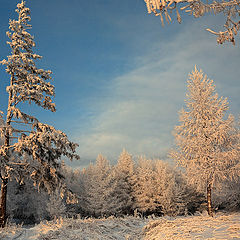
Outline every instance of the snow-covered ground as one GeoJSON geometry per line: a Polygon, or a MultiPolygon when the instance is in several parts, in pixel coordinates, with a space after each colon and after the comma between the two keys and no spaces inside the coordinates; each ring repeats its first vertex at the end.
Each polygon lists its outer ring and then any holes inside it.
{"type": "Polygon", "coordinates": [[[197,239],[205,239],[218,240],[222,239],[229,240],[235,240],[240,239],[240,213],[230,215],[218,214],[212,218],[206,215],[183,217],[171,218],[163,218],[155,221],[151,221],[148,225],[144,227],[145,237],[144,239],[151,240],[174,240],[197,239]]]}
{"type": "Polygon", "coordinates": [[[143,227],[147,224],[148,220],[144,220],[140,218],[129,217],[123,218],[115,218],[111,217],[106,219],[62,219],[54,221],[48,222],[43,222],[36,226],[28,229],[26,228],[9,227],[5,230],[0,230],[0,240],[11,240],[15,239],[20,240],[48,240],[53,239],[70,240],[74,239],[89,240],[106,240],[115,239],[124,240],[143,239],[142,235],[142,231],[143,227]]]}
{"type": "Polygon", "coordinates": [[[131,217],[121,218],[95,219],[66,219],[47,222],[43,222],[31,228],[18,227],[14,226],[10,226],[0,231],[0,240],[48,240],[54,239],[65,240],[109,240],[113,239],[122,240],[162,240],[166,239],[170,240],[179,239],[207,239],[216,240],[220,239],[233,240],[240,239],[240,213],[236,213],[234,214],[218,214],[212,218],[211,218],[204,214],[199,216],[177,217],[175,218],[165,217],[153,219],[144,219],[131,217]]]}

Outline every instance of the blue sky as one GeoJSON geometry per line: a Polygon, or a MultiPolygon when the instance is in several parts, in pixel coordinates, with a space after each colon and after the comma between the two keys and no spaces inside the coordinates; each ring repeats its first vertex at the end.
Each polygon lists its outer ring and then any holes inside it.
{"type": "MultiPolygon", "coordinates": [[[[105,155],[110,161],[115,161],[124,147],[134,155],[145,155],[149,157],[165,158],[168,150],[173,146],[174,142],[172,131],[178,120],[178,112],[184,105],[186,90],[186,82],[188,74],[193,68],[195,64],[205,72],[215,82],[219,95],[229,98],[230,110],[237,118],[239,114],[240,71],[239,64],[240,56],[239,37],[234,48],[231,44],[217,45],[215,37],[204,30],[209,27],[218,30],[224,23],[221,16],[214,17],[208,16],[200,19],[184,16],[182,24],[178,24],[174,19],[173,23],[164,27],[161,26],[160,18],[147,14],[144,0],[50,0],[28,0],[27,5],[31,10],[32,19],[31,23],[33,27],[31,31],[35,38],[36,44],[35,51],[44,57],[37,66],[53,71],[54,84],[56,88],[55,102],[57,106],[57,112],[53,113],[32,107],[28,110],[42,121],[51,124],[67,133],[70,139],[79,143],[78,153],[81,157],[81,161],[70,164],[77,167],[83,166],[96,159],[98,153],[105,155]]],[[[0,59],[5,58],[10,53],[5,32],[7,31],[9,18],[16,18],[15,8],[18,1],[14,0],[1,0],[0,19],[0,59]]],[[[5,110],[7,102],[5,88],[8,84],[9,77],[1,66],[0,73],[0,109],[5,110]]]]}

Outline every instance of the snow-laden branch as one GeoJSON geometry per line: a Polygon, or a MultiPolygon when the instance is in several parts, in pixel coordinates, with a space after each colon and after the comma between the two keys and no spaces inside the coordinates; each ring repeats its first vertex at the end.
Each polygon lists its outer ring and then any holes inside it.
{"type": "Polygon", "coordinates": [[[235,37],[238,33],[240,29],[240,22],[239,18],[240,14],[240,1],[238,0],[207,1],[199,0],[144,0],[147,7],[148,13],[152,13],[161,18],[162,24],[164,24],[164,17],[166,22],[172,22],[171,14],[175,9],[178,22],[181,23],[182,20],[179,11],[184,11],[192,15],[197,18],[200,17],[209,12],[215,15],[221,13],[225,14],[226,20],[223,27],[227,30],[217,32],[210,29],[205,29],[208,31],[216,35],[217,35],[217,42],[221,44],[227,41],[231,42],[235,45],[235,37]]]}

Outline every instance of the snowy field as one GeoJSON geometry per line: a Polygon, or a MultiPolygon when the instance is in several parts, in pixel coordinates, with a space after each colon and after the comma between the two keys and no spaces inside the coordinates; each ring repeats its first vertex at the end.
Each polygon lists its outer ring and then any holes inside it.
{"type": "Polygon", "coordinates": [[[159,240],[163,239],[174,240],[197,239],[205,239],[218,240],[223,239],[227,240],[240,239],[240,213],[228,215],[218,214],[212,218],[205,215],[184,217],[170,218],[163,218],[155,221],[151,221],[144,229],[145,234],[143,239],[152,240],[159,240]]]}
{"type": "Polygon", "coordinates": [[[121,218],[95,219],[65,219],[48,222],[43,222],[33,227],[28,228],[13,226],[9,226],[5,229],[0,231],[0,240],[49,240],[53,239],[68,240],[76,239],[83,240],[106,240],[110,239],[129,240],[135,240],[139,239],[148,240],[157,240],[166,239],[170,240],[179,239],[209,239],[214,240],[223,239],[228,240],[235,239],[240,239],[240,213],[230,214],[224,214],[218,213],[214,218],[210,218],[205,214],[197,216],[179,217],[165,217],[153,219],[144,219],[131,217],[121,218]]]}

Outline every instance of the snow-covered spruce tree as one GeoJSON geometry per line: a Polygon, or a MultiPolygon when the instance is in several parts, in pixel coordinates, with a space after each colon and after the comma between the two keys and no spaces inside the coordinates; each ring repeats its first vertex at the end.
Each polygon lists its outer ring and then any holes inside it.
{"type": "Polygon", "coordinates": [[[203,199],[203,197],[195,191],[192,187],[188,185],[184,175],[180,171],[174,167],[170,166],[168,163],[158,159],[153,162],[155,163],[156,181],[155,192],[156,190],[156,200],[155,200],[158,204],[158,210],[160,214],[174,216],[179,215],[183,215],[189,213],[194,213],[197,209],[203,199]]]}
{"type": "Polygon", "coordinates": [[[107,199],[106,197],[108,211],[109,215],[116,215],[129,214],[132,212],[133,202],[132,192],[133,190],[131,182],[131,179],[133,175],[134,163],[131,155],[124,149],[120,155],[116,166],[113,167],[107,179],[107,199]]]}
{"type": "Polygon", "coordinates": [[[223,209],[229,211],[239,211],[240,209],[240,177],[239,175],[238,179],[230,180],[227,179],[218,184],[216,189],[213,193],[212,196],[214,207],[216,207],[218,209],[223,209]]]}
{"type": "Polygon", "coordinates": [[[67,188],[71,190],[76,197],[77,195],[77,204],[75,203],[70,203],[66,204],[66,209],[68,218],[69,217],[73,217],[80,214],[81,216],[85,216],[84,208],[85,210],[86,208],[85,195],[86,197],[84,182],[84,170],[76,169],[75,170],[72,168],[64,164],[63,169],[63,175],[64,175],[67,188]]]}
{"type": "Polygon", "coordinates": [[[157,203],[156,201],[157,197],[156,185],[157,187],[156,181],[157,175],[156,177],[156,173],[154,170],[154,164],[153,160],[146,159],[145,157],[139,157],[132,179],[133,189],[133,196],[134,206],[133,204],[134,209],[141,213],[145,215],[151,214],[156,212],[156,210],[159,205],[158,201],[157,203]]]}
{"type": "Polygon", "coordinates": [[[156,194],[155,199],[156,197],[155,202],[156,202],[160,212],[164,215],[178,215],[183,213],[185,209],[186,206],[183,200],[182,194],[183,196],[185,192],[183,187],[184,187],[182,183],[176,181],[177,175],[171,167],[166,163],[160,160],[155,160],[154,165],[155,165],[154,170],[156,177],[156,181],[154,189],[155,189],[156,194]]]}
{"type": "Polygon", "coordinates": [[[175,9],[178,22],[181,23],[182,20],[179,11],[184,11],[191,14],[196,18],[201,17],[209,12],[215,15],[220,13],[221,14],[223,13],[226,19],[224,26],[225,30],[217,32],[207,29],[205,29],[213,34],[217,35],[217,42],[221,44],[227,41],[231,42],[235,45],[235,35],[239,34],[240,27],[240,23],[239,19],[240,13],[240,0],[230,0],[224,1],[216,0],[212,1],[194,0],[144,0],[147,7],[148,13],[152,13],[156,15],[156,16],[160,16],[162,24],[164,24],[164,17],[167,23],[172,22],[171,16],[170,16],[175,9]]]}
{"type": "Polygon", "coordinates": [[[133,174],[134,168],[134,162],[131,155],[125,150],[127,149],[123,149],[122,153],[120,155],[117,163],[116,168],[124,174],[126,175],[126,181],[129,181],[128,177],[129,178],[133,174]]]}
{"type": "Polygon", "coordinates": [[[9,181],[8,184],[7,212],[8,220],[12,220],[17,223],[32,224],[38,223],[42,220],[47,218],[49,214],[46,209],[47,203],[50,196],[44,191],[39,192],[33,185],[33,181],[30,179],[25,179],[23,183],[19,184],[16,180],[9,181]]]}
{"type": "Polygon", "coordinates": [[[151,214],[162,215],[172,215],[170,216],[182,215],[187,212],[189,203],[192,201],[192,191],[188,186],[179,172],[172,168],[169,164],[158,159],[154,160],[148,159],[141,157],[139,160],[133,176],[133,180],[134,186],[133,185],[134,206],[137,211],[145,215],[151,214]]]}
{"type": "Polygon", "coordinates": [[[182,109],[180,112],[180,125],[175,127],[175,136],[177,148],[175,152],[172,152],[171,156],[175,158],[180,165],[186,168],[186,174],[190,182],[194,184],[199,188],[206,189],[207,195],[207,199],[208,215],[213,216],[211,200],[211,193],[213,185],[218,181],[221,181],[225,178],[233,178],[239,174],[239,160],[237,156],[239,153],[235,146],[237,139],[237,135],[234,128],[234,119],[232,115],[229,115],[226,119],[224,118],[228,105],[227,99],[221,97],[219,98],[212,80],[207,79],[207,75],[203,76],[202,71],[198,71],[195,66],[195,70],[189,75],[186,105],[187,110],[182,109]]]}
{"type": "Polygon", "coordinates": [[[62,217],[62,216],[66,215],[66,207],[64,203],[62,198],[61,197],[61,191],[60,189],[56,189],[55,191],[50,194],[49,201],[47,203],[47,208],[46,208],[48,212],[51,219],[56,218],[62,217]]]}
{"type": "Polygon", "coordinates": [[[86,203],[86,212],[95,217],[101,217],[107,214],[108,208],[106,198],[107,197],[108,177],[110,173],[111,169],[109,162],[105,157],[100,154],[99,154],[94,165],[90,164],[89,166],[84,173],[85,177],[84,178],[84,187],[86,191],[85,199],[86,203]]]}
{"type": "Polygon", "coordinates": [[[0,150],[0,177],[2,182],[1,186],[0,215],[0,227],[4,227],[6,220],[6,208],[7,186],[9,180],[14,177],[20,181],[26,176],[30,176],[38,187],[44,187],[50,192],[54,190],[55,186],[60,184],[62,177],[58,170],[61,165],[59,161],[61,156],[65,156],[71,159],[75,158],[79,158],[75,151],[77,144],[70,142],[65,134],[51,126],[38,121],[38,119],[23,112],[20,108],[23,103],[33,103],[45,109],[55,112],[55,104],[51,101],[54,94],[54,87],[49,81],[51,78],[51,71],[47,71],[37,68],[34,61],[42,57],[32,51],[35,45],[34,38],[28,31],[32,27],[29,23],[31,19],[30,14],[30,10],[25,6],[25,2],[21,1],[17,6],[18,20],[9,20],[9,26],[10,32],[6,33],[10,40],[8,43],[11,48],[11,54],[7,59],[2,61],[2,64],[6,66],[6,71],[10,76],[10,85],[6,88],[9,95],[6,117],[3,128],[1,126],[1,133],[4,138],[4,143],[0,150]],[[20,157],[25,153],[29,154],[29,158],[20,157]]]}

